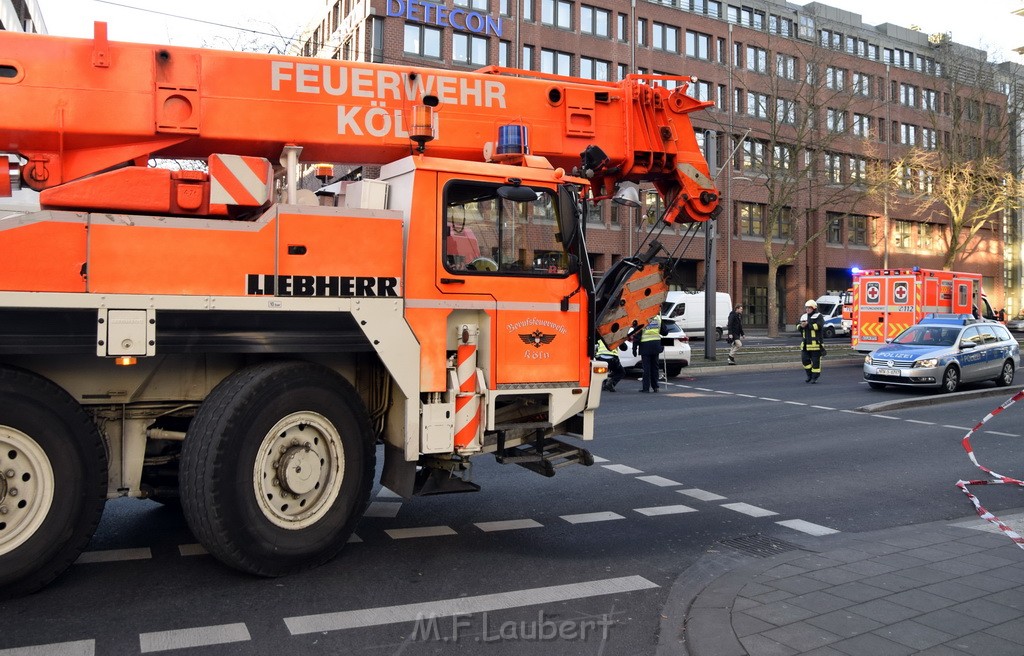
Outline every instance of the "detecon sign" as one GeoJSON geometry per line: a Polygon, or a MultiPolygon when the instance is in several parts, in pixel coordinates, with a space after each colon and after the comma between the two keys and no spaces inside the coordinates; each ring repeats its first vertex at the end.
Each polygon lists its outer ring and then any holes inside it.
{"type": "Polygon", "coordinates": [[[443,5],[421,0],[387,0],[385,14],[389,17],[399,17],[409,21],[440,27],[451,27],[456,30],[478,34],[502,37],[502,25],[501,18],[495,18],[479,12],[456,7],[450,8],[443,5]]]}

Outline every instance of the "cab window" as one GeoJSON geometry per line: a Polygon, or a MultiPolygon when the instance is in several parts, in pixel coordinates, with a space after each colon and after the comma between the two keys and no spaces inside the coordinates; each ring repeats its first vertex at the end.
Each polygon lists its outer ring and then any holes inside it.
{"type": "Polygon", "coordinates": [[[508,200],[498,195],[501,185],[455,180],[446,185],[444,195],[444,218],[445,224],[444,261],[447,271],[460,274],[542,276],[565,276],[568,271],[568,259],[558,233],[557,201],[551,189],[531,188],[535,197],[530,200],[508,200]]]}

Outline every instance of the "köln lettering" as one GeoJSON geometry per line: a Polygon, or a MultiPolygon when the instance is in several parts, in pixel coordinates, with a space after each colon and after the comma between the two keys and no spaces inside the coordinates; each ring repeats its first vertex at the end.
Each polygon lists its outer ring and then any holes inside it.
{"type": "Polygon", "coordinates": [[[308,297],[398,297],[399,278],[393,277],[284,275],[248,274],[246,280],[246,294],[253,295],[308,297]]]}

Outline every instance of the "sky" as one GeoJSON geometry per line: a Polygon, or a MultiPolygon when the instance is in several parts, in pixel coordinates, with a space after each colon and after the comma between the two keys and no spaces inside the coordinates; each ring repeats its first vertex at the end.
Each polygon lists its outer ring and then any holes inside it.
{"type": "MultiPolygon", "coordinates": [[[[155,3],[149,0],[38,0],[49,33],[63,36],[91,37],[93,20],[107,20],[110,39],[187,46],[231,47],[238,32],[225,27],[207,24],[185,19],[192,18],[221,24],[291,35],[310,18],[322,16],[329,0],[177,0],[173,3],[155,3]],[[132,10],[127,6],[148,7],[150,11],[132,10]],[[174,18],[151,11],[159,11],[185,18],[174,18]]],[[[1011,15],[1012,10],[1024,8],[1024,0],[825,0],[825,4],[860,14],[865,23],[872,25],[889,22],[906,27],[918,26],[924,33],[951,32],[955,42],[988,50],[991,60],[1024,62],[1024,57],[1013,52],[1014,48],[1024,46],[1024,18],[1011,15]]],[[[807,0],[790,0],[797,5],[806,4],[807,0]]]]}

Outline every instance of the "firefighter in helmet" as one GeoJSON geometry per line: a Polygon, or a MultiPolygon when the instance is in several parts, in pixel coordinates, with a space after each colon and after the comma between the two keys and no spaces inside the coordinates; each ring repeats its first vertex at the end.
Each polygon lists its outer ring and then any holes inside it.
{"type": "Polygon", "coordinates": [[[821,357],[826,354],[823,342],[824,330],[824,320],[822,316],[817,310],[817,302],[809,299],[805,304],[805,312],[801,317],[799,323],[799,329],[801,336],[801,359],[806,375],[806,383],[816,383],[821,374],[821,357]]]}
{"type": "Polygon", "coordinates": [[[609,349],[603,340],[599,338],[596,343],[596,359],[606,362],[608,365],[609,373],[608,378],[602,383],[602,390],[610,392],[616,392],[615,387],[624,376],[624,371],[617,353],[615,350],[609,349]]]}

